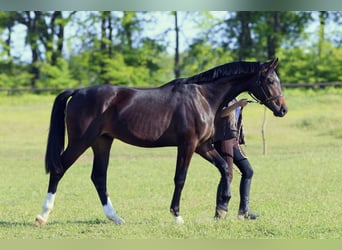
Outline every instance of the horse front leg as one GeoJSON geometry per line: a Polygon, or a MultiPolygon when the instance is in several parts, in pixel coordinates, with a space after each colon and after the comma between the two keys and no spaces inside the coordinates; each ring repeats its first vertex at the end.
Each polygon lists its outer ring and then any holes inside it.
{"type": "Polygon", "coordinates": [[[107,172],[109,160],[109,156],[112,143],[113,140],[110,137],[102,136],[97,138],[92,148],[94,155],[93,167],[91,177],[91,179],[96,189],[101,202],[103,207],[104,212],[107,218],[112,221],[116,224],[123,224],[124,220],[117,215],[107,192],[107,172]]]}
{"type": "Polygon", "coordinates": [[[228,209],[228,204],[230,200],[231,196],[230,186],[229,181],[229,169],[227,163],[213,147],[209,142],[206,144],[201,146],[196,149],[196,153],[200,155],[205,159],[216,166],[221,174],[221,178],[217,190],[216,202],[215,217],[217,219],[223,218],[226,216],[228,209]]]}
{"type": "Polygon", "coordinates": [[[190,162],[192,156],[194,151],[194,146],[192,145],[183,145],[178,147],[177,157],[176,170],[175,176],[174,179],[174,184],[175,186],[172,200],[171,204],[170,211],[174,218],[176,223],[179,224],[183,224],[184,222],[183,218],[180,215],[180,199],[183,188],[185,183],[187,172],[190,162]]]}

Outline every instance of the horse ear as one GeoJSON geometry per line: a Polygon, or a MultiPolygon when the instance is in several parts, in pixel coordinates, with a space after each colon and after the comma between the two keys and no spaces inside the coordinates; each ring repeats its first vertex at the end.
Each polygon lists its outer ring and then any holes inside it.
{"type": "Polygon", "coordinates": [[[278,63],[278,58],[276,58],[272,60],[263,64],[262,67],[262,69],[261,69],[263,73],[267,73],[270,68],[276,69],[275,68],[277,67],[278,63]]]}
{"type": "Polygon", "coordinates": [[[269,67],[272,67],[274,70],[278,65],[278,58],[276,58],[272,60],[269,67]]]}

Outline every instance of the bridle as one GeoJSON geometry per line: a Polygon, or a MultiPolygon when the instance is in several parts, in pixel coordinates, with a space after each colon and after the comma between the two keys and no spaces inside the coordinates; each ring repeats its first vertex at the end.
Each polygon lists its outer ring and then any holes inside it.
{"type": "Polygon", "coordinates": [[[261,101],[250,91],[248,91],[248,93],[257,103],[261,104],[265,104],[265,105],[270,103],[271,102],[280,98],[283,97],[283,94],[282,94],[275,96],[269,96],[271,95],[266,93],[268,93],[267,89],[265,89],[264,85],[266,85],[261,82],[261,71],[259,71],[259,74],[255,84],[257,85],[257,87],[261,89],[261,91],[265,98],[265,100],[261,101]]]}

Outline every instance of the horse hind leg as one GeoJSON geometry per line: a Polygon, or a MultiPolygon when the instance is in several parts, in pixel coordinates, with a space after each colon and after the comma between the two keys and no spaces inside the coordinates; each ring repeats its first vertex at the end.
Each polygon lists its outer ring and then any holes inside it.
{"type": "Polygon", "coordinates": [[[55,193],[47,193],[47,194],[42,206],[42,210],[41,214],[37,215],[35,219],[35,224],[38,226],[44,225],[46,223],[50,213],[52,211],[54,204],[55,197],[55,193]]]}
{"type": "Polygon", "coordinates": [[[93,167],[91,177],[91,179],[98,193],[101,202],[103,207],[104,212],[107,218],[112,221],[116,224],[123,224],[124,220],[117,215],[115,210],[108,195],[107,190],[107,173],[109,158],[110,151],[113,139],[106,136],[101,136],[97,138],[97,139],[92,148],[94,155],[93,167]]]}
{"type": "Polygon", "coordinates": [[[228,204],[230,200],[231,196],[230,186],[229,179],[229,167],[227,163],[212,146],[211,144],[204,144],[197,148],[196,152],[205,159],[217,167],[221,175],[221,178],[217,190],[216,204],[215,217],[217,219],[225,218],[228,210],[228,204]]]}
{"type": "Polygon", "coordinates": [[[42,210],[41,214],[37,215],[35,219],[35,224],[38,226],[44,225],[47,222],[49,215],[53,209],[57,189],[59,181],[61,180],[65,173],[70,167],[78,158],[88,147],[83,144],[78,143],[76,144],[69,144],[68,146],[61,156],[61,161],[63,168],[61,173],[57,173],[51,170],[49,180],[48,191],[42,206],[42,210]]]}
{"type": "Polygon", "coordinates": [[[67,169],[63,169],[63,172],[61,173],[50,172],[49,182],[47,195],[46,196],[42,205],[42,209],[41,214],[37,215],[35,219],[35,223],[38,227],[39,226],[46,224],[47,221],[49,216],[53,209],[57,188],[59,182],[63,176],[66,170],[67,169]]]}

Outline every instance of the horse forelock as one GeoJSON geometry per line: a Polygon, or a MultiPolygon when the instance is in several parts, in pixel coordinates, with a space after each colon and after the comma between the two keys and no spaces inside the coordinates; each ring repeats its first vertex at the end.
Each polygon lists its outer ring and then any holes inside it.
{"type": "Polygon", "coordinates": [[[238,76],[246,74],[250,74],[257,73],[260,71],[260,63],[258,62],[246,62],[241,61],[237,62],[234,62],[225,64],[218,66],[206,71],[188,78],[187,77],[187,82],[196,83],[207,82],[216,80],[220,78],[227,77],[231,77],[238,76]]]}

